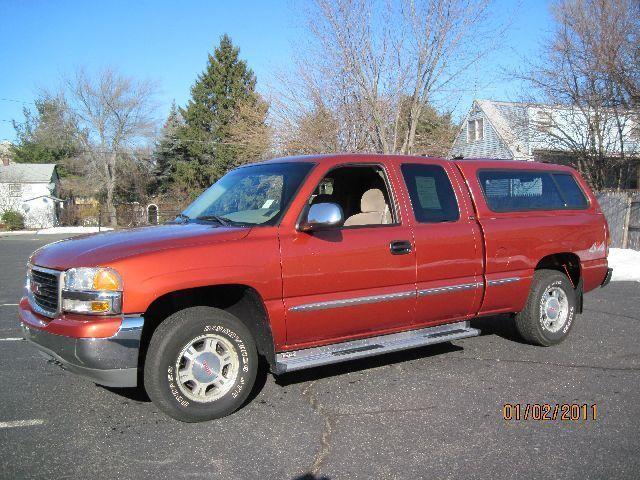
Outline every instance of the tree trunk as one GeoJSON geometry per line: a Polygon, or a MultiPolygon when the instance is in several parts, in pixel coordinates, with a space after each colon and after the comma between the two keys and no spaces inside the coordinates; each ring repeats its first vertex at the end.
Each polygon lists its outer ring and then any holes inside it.
{"type": "Polygon", "coordinates": [[[113,227],[117,227],[117,223],[116,210],[113,202],[115,186],[115,173],[116,153],[109,153],[105,163],[106,177],[106,187],[107,193],[106,204],[106,208],[109,217],[108,222],[109,226],[113,227]]]}

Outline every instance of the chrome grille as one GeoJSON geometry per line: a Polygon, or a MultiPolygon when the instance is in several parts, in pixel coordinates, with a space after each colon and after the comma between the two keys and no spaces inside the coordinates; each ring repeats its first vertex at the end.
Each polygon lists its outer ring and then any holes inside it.
{"type": "Polygon", "coordinates": [[[37,312],[47,316],[54,316],[58,310],[59,304],[59,288],[60,272],[42,269],[34,266],[31,271],[31,278],[29,287],[31,304],[37,312]]]}

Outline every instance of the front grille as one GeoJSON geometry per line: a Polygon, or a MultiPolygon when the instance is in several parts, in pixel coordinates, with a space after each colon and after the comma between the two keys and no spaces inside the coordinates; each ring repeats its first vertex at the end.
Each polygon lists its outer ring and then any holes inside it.
{"type": "Polygon", "coordinates": [[[31,287],[30,285],[31,296],[36,306],[41,308],[39,313],[51,316],[55,315],[58,309],[59,295],[59,274],[38,270],[34,267],[31,272],[31,287]]]}

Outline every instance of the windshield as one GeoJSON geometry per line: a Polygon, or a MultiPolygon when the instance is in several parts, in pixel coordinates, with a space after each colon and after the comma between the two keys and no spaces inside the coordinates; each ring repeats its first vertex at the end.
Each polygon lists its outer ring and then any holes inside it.
{"type": "Polygon", "coordinates": [[[204,192],[177,217],[189,221],[215,222],[224,225],[272,225],[277,223],[302,181],[314,164],[308,163],[276,163],[272,164],[263,164],[239,168],[228,173],[204,192]]]}

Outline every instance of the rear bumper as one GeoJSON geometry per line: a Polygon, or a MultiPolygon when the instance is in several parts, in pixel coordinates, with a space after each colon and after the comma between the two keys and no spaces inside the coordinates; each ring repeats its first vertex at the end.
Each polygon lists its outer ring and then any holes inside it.
{"type": "Polygon", "coordinates": [[[610,283],[613,271],[613,269],[612,268],[608,268],[604,279],[600,286],[603,287],[607,286],[610,283]]]}
{"type": "Polygon", "coordinates": [[[138,383],[138,362],[141,334],[144,321],[143,317],[139,315],[124,316],[119,329],[113,336],[105,338],[77,338],[54,334],[29,324],[24,317],[25,312],[20,310],[21,326],[25,339],[33,344],[47,357],[66,370],[86,377],[101,385],[116,387],[135,387],[138,383]]]}

